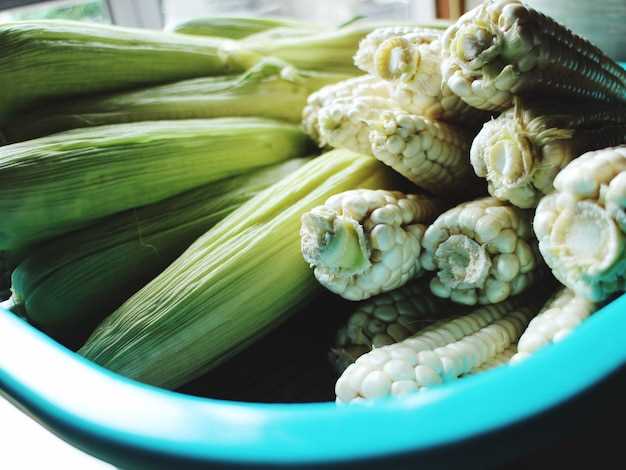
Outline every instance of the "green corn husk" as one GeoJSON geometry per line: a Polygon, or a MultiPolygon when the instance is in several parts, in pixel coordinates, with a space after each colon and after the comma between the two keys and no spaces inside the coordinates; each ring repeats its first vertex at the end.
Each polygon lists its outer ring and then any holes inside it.
{"type": "Polygon", "coordinates": [[[299,233],[301,216],[334,194],[354,188],[387,188],[393,186],[393,174],[377,161],[369,157],[342,150],[335,150],[317,158],[255,197],[198,239],[190,248],[155,279],[132,297],[99,326],[79,352],[88,359],[131,378],[162,387],[174,388],[202,374],[284,320],[289,314],[311,300],[319,289],[319,285],[301,255],[299,233]]]}
{"type": "Polygon", "coordinates": [[[337,72],[355,74],[359,72],[353,63],[353,56],[357,49],[360,41],[375,28],[371,25],[362,25],[349,27],[328,31],[323,31],[317,34],[294,37],[277,37],[271,30],[246,37],[242,42],[260,54],[280,58],[301,69],[330,70],[337,72]]]}
{"type": "Polygon", "coordinates": [[[308,159],[293,159],[286,162],[256,170],[201,187],[158,203],[115,215],[89,227],[53,240],[34,250],[13,272],[13,292],[24,304],[29,319],[53,337],[70,346],[79,346],[106,315],[117,308],[134,293],[159,274],[199,237],[214,225],[255,195],[305,164],[308,159]]]}
{"type": "Polygon", "coordinates": [[[0,301],[7,300],[11,295],[11,270],[8,258],[8,254],[0,250],[0,301]]]}
{"type": "MultiPolygon", "coordinates": [[[[353,57],[358,48],[359,42],[368,34],[379,27],[392,25],[385,23],[359,23],[333,30],[323,31],[316,34],[308,34],[299,36],[281,35],[276,35],[275,29],[248,36],[240,42],[260,54],[280,58],[301,69],[325,70],[343,73],[359,74],[363,73],[353,64],[353,57]]],[[[422,25],[440,29],[444,29],[444,24],[434,23],[436,24],[422,25]]]]}
{"type": "Polygon", "coordinates": [[[18,112],[50,99],[126,89],[142,85],[164,83],[183,79],[242,72],[259,60],[259,55],[242,48],[235,41],[105,25],[57,20],[44,20],[6,23],[0,26],[0,127],[18,112]]]}
{"type": "Polygon", "coordinates": [[[221,17],[211,16],[207,17],[196,18],[176,25],[172,28],[172,32],[190,35],[209,36],[233,39],[241,39],[256,33],[278,29],[283,29],[303,34],[309,33],[322,29],[314,24],[294,20],[278,18],[240,17],[221,17]]]}
{"type": "Polygon", "coordinates": [[[309,154],[312,145],[299,126],[261,118],[222,118],[199,120],[154,121],[79,129],[25,142],[0,147],[0,250],[16,250],[81,227],[94,220],[125,210],[157,202],[193,188],[258,167],[309,154]]]}
{"type": "Polygon", "coordinates": [[[234,116],[261,116],[299,123],[308,95],[325,86],[346,79],[351,75],[326,72],[301,71],[277,59],[266,58],[241,75],[200,78],[138,90],[65,101],[58,104],[35,110],[11,122],[5,129],[6,138],[11,142],[21,141],[75,128],[139,121],[234,116]]]}

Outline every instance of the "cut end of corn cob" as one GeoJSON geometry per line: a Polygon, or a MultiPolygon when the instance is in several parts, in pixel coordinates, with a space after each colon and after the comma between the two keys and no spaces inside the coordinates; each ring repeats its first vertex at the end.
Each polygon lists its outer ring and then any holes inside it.
{"type": "Polygon", "coordinates": [[[484,198],[462,204],[443,213],[426,231],[422,244],[424,249],[421,256],[422,267],[438,274],[431,281],[431,290],[435,295],[468,305],[498,303],[528,288],[537,278],[540,263],[531,237],[530,214],[493,198],[484,198]]]}
{"type": "Polygon", "coordinates": [[[531,321],[519,340],[517,347],[518,352],[511,358],[511,362],[518,362],[528,357],[539,349],[549,344],[560,341],[568,335],[597,309],[596,305],[583,297],[577,295],[571,290],[567,288],[562,288],[548,300],[541,310],[531,321]]]}
{"type": "Polygon", "coordinates": [[[605,101],[626,101],[626,72],[602,53],[599,49],[556,22],[516,0],[486,0],[482,4],[465,14],[444,33],[442,71],[444,79],[451,90],[470,105],[480,109],[493,110],[502,110],[510,107],[513,95],[526,93],[559,95],[605,101]]]}
{"type": "Polygon", "coordinates": [[[361,70],[372,75],[376,75],[383,79],[399,78],[402,74],[414,72],[419,65],[419,55],[414,54],[415,50],[411,46],[430,43],[441,37],[442,31],[425,28],[408,26],[397,26],[376,29],[367,35],[360,43],[357,51],[354,56],[354,63],[361,70]]]}
{"type": "Polygon", "coordinates": [[[429,280],[422,278],[413,280],[399,288],[376,296],[360,304],[350,316],[345,325],[338,330],[334,346],[331,351],[330,358],[339,375],[359,357],[375,348],[392,344],[403,340],[439,319],[461,313],[464,308],[434,296],[429,292],[429,280]]]}
{"type": "Polygon", "coordinates": [[[534,229],[538,239],[541,253],[557,279],[577,293],[593,301],[604,300],[614,293],[626,290],[626,218],[624,214],[626,206],[626,145],[588,153],[574,160],[557,175],[554,184],[557,192],[543,198],[537,208],[534,220],[534,229]]]}
{"type": "Polygon", "coordinates": [[[404,111],[434,119],[467,124],[473,126],[485,121],[489,116],[485,113],[471,108],[448,88],[441,76],[441,55],[440,32],[416,28],[383,28],[370,33],[360,44],[355,59],[355,64],[361,69],[390,83],[390,91],[393,99],[404,111]]]}
{"type": "Polygon", "coordinates": [[[398,343],[377,348],[357,359],[355,363],[349,366],[338,380],[335,389],[338,403],[348,403],[365,399],[373,399],[391,395],[404,395],[457,379],[493,359],[507,349],[514,345],[522,333],[532,315],[532,309],[526,307],[518,308],[511,301],[482,307],[469,314],[435,324],[412,337],[398,343]]]}
{"type": "Polygon", "coordinates": [[[425,196],[409,195],[394,191],[372,190],[361,189],[345,192],[329,198],[323,206],[316,207],[302,216],[301,235],[301,246],[303,257],[314,269],[315,275],[319,282],[330,290],[349,300],[361,300],[399,287],[420,272],[419,256],[421,249],[420,243],[425,229],[425,224],[434,218],[443,208],[441,203],[425,196]]]}
{"type": "Polygon", "coordinates": [[[320,138],[324,142],[336,148],[343,148],[369,154],[386,164],[417,185],[435,194],[445,194],[476,193],[479,185],[467,157],[471,139],[469,134],[457,128],[402,111],[391,100],[379,97],[362,97],[350,99],[338,99],[321,109],[319,113],[320,138]]]}
{"type": "Polygon", "coordinates": [[[474,140],[470,152],[471,163],[476,174],[487,179],[489,192],[493,196],[522,208],[535,208],[541,197],[553,191],[553,181],[560,170],[582,152],[621,143],[626,139],[626,108],[617,105],[589,104],[584,105],[531,103],[515,98],[513,108],[503,113],[497,118],[486,123],[474,140]]]}

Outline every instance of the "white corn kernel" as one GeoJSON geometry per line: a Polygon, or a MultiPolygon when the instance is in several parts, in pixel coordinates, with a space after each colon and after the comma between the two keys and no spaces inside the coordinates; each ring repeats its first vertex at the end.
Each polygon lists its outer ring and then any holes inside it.
{"type": "Polygon", "coordinates": [[[406,340],[374,350],[361,357],[365,363],[373,365],[364,378],[357,361],[356,367],[348,367],[340,378],[337,386],[338,398],[345,402],[359,398],[374,398],[386,395],[399,395],[414,392],[456,379],[482,366],[487,367],[501,359],[500,354],[514,345],[533,313],[532,309],[516,307],[516,302],[508,301],[500,304],[485,306],[468,315],[436,324],[426,328],[415,336],[406,340]],[[362,384],[355,394],[351,392],[359,382],[362,384]],[[357,380],[351,380],[351,375],[358,375],[357,380]],[[387,354],[381,355],[381,351],[387,354]],[[384,357],[385,361],[379,361],[384,357]]]}

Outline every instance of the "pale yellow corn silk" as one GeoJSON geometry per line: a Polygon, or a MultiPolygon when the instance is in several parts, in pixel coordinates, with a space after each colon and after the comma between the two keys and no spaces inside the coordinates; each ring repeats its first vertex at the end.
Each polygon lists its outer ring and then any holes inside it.
{"type": "Polygon", "coordinates": [[[574,160],[559,173],[554,182],[556,192],[540,200],[535,214],[533,226],[538,239],[541,253],[557,279],[578,294],[592,301],[601,301],[616,293],[626,291],[626,264],[625,243],[626,221],[626,145],[587,153],[574,160]]]}
{"type": "Polygon", "coordinates": [[[499,199],[508,201],[521,208],[534,208],[541,198],[554,190],[553,182],[558,172],[572,160],[584,152],[626,142],[626,106],[589,103],[583,106],[576,102],[564,103],[515,99],[513,107],[485,124],[473,141],[470,151],[470,160],[477,176],[487,179],[490,194],[499,199]]]}
{"type": "Polygon", "coordinates": [[[421,240],[427,224],[444,210],[443,203],[431,197],[414,194],[407,195],[397,191],[358,189],[331,196],[326,202],[303,215],[301,229],[301,245],[303,257],[314,269],[315,276],[323,286],[349,300],[362,300],[401,286],[421,272],[419,257],[421,250],[421,240]]]}
{"type": "Polygon", "coordinates": [[[425,278],[417,278],[401,287],[373,297],[359,304],[342,327],[337,332],[334,344],[329,355],[331,362],[339,374],[340,374],[361,355],[368,352],[373,348],[391,344],[403,340],[428,326],[438,319],[463,312],[465,308],[437,297],[430,293],[429,280],[425,278]]]}
{"type": "Polygon", "coordinates": [[[365,97],[337,99],[320,110],[319,119],[321,141],[336,148],[343,148],[369,154],[388,165],[416,185],[436,194],[448,197],[452,194],[476,194],[475,188],[479,188],[479,182],[473,172],[467,156],[471,142],[471,134],[465,130],[403,111],[390,99],[370,96],[365,97]]]}
{"type": "Polygon", "coordinates": [[[437,276],[431,279],[431,292],[440,297],[449,298],[455,302],[469,305],[497,303],[530,287],[541,273],[541,264],[531,232],[531,213],[493,198],[483,198],[464,203],[447,211],[437,218],[424,235],[421,262],[424,269],[436,272],[437,276]]]}
{"type": "Polygon", "coordinates": [[[465,14],[445,32],[442,41],[443,58],[441,72],[449,88],[471,106],[487,110],[503,110],[511,107],[513,95],[527,94],[582,98],[605,102],[626,102],[626,72],[596,47],[552,19],[528,7],[518,0],[486,0],[478,6],[465,14]]]}
{"type": "Polygon", "coordinates": [[[598,305],[586,299],[567,288],[563,288],[558,291],[548,300],[540,311],[531,321],[518,342],[516,354],[511,357],[511,362],[518,362],[528,357],[534,352],[547,345],[561,340],[567,336],[598,308],[598,305]]]}
{"type": "Polygon", "coordinates": [[[454,380],[493,360],[516,343],[534,312],[532,308],[518,306],[516,302],[508,301],[502,303],[479,307],[471,313],[442,321],[400,342],[374,349],[358,358],[355,363],[349,366],[338,380],[335,389],[338,403],[350,403],[392,395],[404,395],[454,380]]]}

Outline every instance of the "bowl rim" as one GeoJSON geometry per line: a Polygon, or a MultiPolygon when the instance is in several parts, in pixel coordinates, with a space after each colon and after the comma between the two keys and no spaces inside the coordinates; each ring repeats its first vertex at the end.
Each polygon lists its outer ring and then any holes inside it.
{"type": "Polygon", "coordinates": [[[53,431],[62,429],[62,437],[77,435],[87,438],[80,446],[97,456],[97,442],[173,457],[203,461],[249,464],[292,464],[341,462],[429,451],[510,426],[549,410],[580,394],[626,364],[626,295],[622,295],[590,317],[564,341],[544,348],[525,361],[486,372],[400,399],[385,399],[358,406],[337,406],[333,403],[293,404],[268,404],[235,402],[185,395],[132,381],[102,368],[68,350],[8,311],[0,308],[0,390],[11,400],[53,431]],[[564,368],[563,364],[576,364],[571,368],[564,368]]]}

